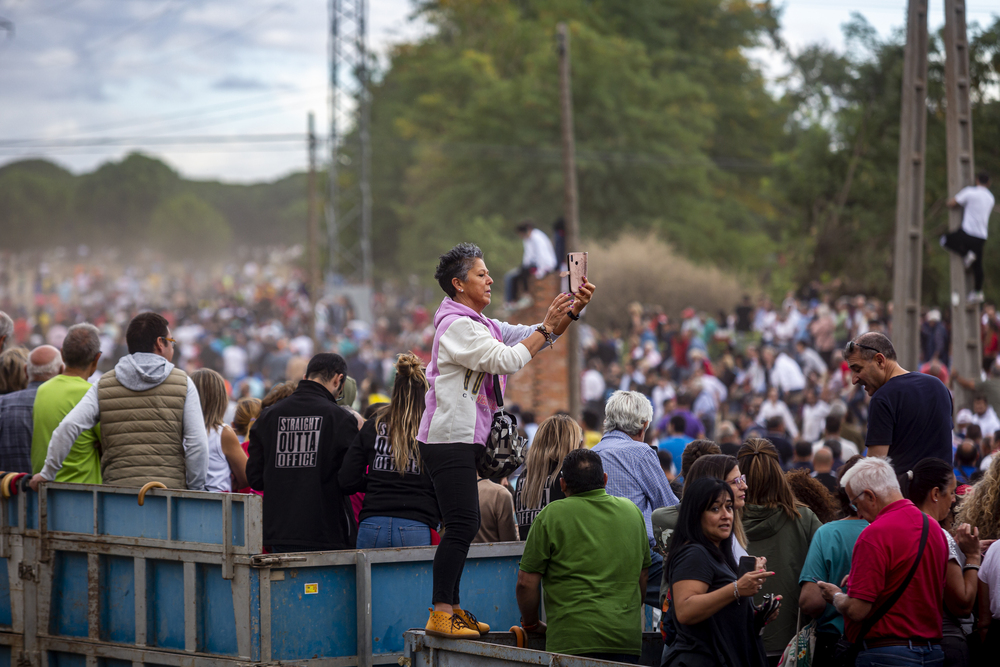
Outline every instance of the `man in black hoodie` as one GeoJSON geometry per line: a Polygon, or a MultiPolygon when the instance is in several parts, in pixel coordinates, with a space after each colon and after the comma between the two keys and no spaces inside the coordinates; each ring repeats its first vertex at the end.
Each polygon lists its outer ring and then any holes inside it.
{"type": "Polygon", "coordinates": [[[304,376],[294,393],[264,411],[250,430],[249,455],[246,472],[251,488],[264,492],[263,519],[264,545],[272,552],[335,550],[354,548],[354,517],[350,504],[338,485],[337,476],[348,447],[358,434],[358,425],[354,414],[336,404],[336,397],[342,390],[347,368],[345,360],[338,354],[319,353],[310,360],[304,376]]]}

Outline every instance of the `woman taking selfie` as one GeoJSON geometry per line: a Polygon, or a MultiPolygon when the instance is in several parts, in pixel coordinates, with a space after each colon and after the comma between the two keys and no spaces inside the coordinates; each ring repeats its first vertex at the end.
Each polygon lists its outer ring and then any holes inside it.
{"type": "Polygon", "coordinates": [[[490,304],[492,280],[480,249],[471,243],[461,243],[442,256],[434,276],[446,295],[434,316],[435,333],[427,376],[429,388],[417,438],[421,457],[431,477],[446,532],[434,555],[432,609],[426,628],[429,635],[473,639],[490,628],[459,606],[460,581],[469,547],[480,527],[476,461],[487,439],[497,406],[493,378],[499,376],[502,393],[508,375],[519,370],[574,321],[593,295],[594,286],[588,282],[574,295],[559,293],[550,305],[541,325],[512,325],[484,317],[483,310],[490,304]]]}
{"type": "Polygon", "coordinates": [[[690,482],[686,488],[676,527],[669,541],[669,555],[664,568],[668,575],[676,638],[665,648],[662,665],[666,667],[696,667],[722,665],[729,667],[765,667],[767,663],[763,645],[755,625],[753,598],[774,573],[765,571],[763,559],[756,559],[757,568],[737,578],[737,563],[732,554],[734,499],[732,487],[722,480],[707,477],[690,482]]]}
{"type": "Polygon", "coordinates": [[[558,481],[563,459],[572,450],[582,447],[582,429],[571,416],[557,413],[544,421],[539,426],[526,457],[524,472],[521,476],[514,497],[515,515],[521,542],[526,540],[532,523],[541,510],[551,502],[565,497],[558,481]]]}

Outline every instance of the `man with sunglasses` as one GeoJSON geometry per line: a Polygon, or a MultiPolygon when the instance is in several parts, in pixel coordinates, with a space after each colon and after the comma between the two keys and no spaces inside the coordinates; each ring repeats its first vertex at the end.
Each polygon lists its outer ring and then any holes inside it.
{"type": "Polygon", "coordinates": [[[101,424],[101,469],[104,484],[138,487],[155,480],[175,489],[204,490],[208,458],[207,435],[198,393],[191,379],[171,363],[176,348],[166,319],[157,313],[147,312],[136,316],[128,325],[126,338],[129,354],[120,359],[113,370],[105,373],[66,416],[53,433],[43,469],[31,479],[30,487],[36,491],[40,482],[54,480],[80,433],[101,424]]]}
{"type": "Polygon", "coordinates": [[[853,385],[862,385],[870,398],[868,428],[865,442],[868,456],[889,456],[898,475],[906,472],[924,458],[934,457],[952,463],[952,397],[946,386],[934,376],[905,370],[897,363],[895,351],[889,339],[881,333],[870,332],[857,337],[848,343],[843,353],[851,371],[853,385]]]}

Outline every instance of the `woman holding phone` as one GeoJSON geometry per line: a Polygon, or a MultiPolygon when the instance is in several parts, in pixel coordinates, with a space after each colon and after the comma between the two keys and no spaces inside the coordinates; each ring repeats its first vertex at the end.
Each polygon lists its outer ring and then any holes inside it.
{"type": "MultiPolygon", "coordinates": [[[[729,667],[764,667],[768,664],[763,644],[755,625],[753,598],[775,572],[764,571],[764,559],[755,559],[756,568],[737,578],[737,564],[732,551],[734,512],[734,494],[731,485],[722,480],[706,477],[691,482],[686,489],[677,523],[669,543],[669,555],[664,568],[668,575],[676,636],[671,644],[665,647],[662,665],[666,667],[696,667],[722,665],[729,667]]],[[[772,620],[779,611],[775,609],[768,620],[772,620]]]]}
{"type": "MultiPolygon", "coordinates": [[[[521,369],[544,347],[552,344],[578,316],[590,300],[595,287],[587,281],[575,294],[558,294],[549,307],[542,323],[536,326],[507,324],[484,316],[483,311],[491,302],[492,279],[483,259],[483,252],[472,243],[459,244],[441,257],[434,276],[446,295],[434,316],[435,331],[430,362],[426,374],[429,385],[417,437],[421,457],[431,477],[445,530],[433,560],[433,606],[426,627],[428,634],[442,637],[475,638],[490,628],[459,606],[459,584],[470,544],[477,534],[480,525],[477,479],[477,459],[487,439],[498,399],[494,394],[494,376],[505,376],[521,369]]],[[[502,392],[506,377],[499,378],[502,392]]]]}

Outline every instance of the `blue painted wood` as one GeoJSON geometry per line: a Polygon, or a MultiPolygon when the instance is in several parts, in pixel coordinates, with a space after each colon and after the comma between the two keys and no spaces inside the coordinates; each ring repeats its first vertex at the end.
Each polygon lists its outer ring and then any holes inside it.
{"type": "Polygon", "coordinates": [[[221,565],[198,564],[197,569],[196,586],[198,605],[198,628],[197,651],[206,653],[236,656],[238,652],[234,609],[232,591],[233,581],[223,579],[221,565]]]}
{"type": "Polygon", "coordinates": [[[253,662],[261,662],[261,619],[260,596],[260,570],[255,569],[251,569],[249,573],[250,599],[250,626],[251,648],[251,658],[253,662]]]}
{"type": "Polygon", "coordinates": [[[130,644],[135,643],[135,594],[134,585],[135,581],[134,562],[133,558],[101,555],[100,560],[100,612],[99,635],[102,640],[130,644]]]}
{"type": "Polygon", "coordinates": [[[74,637],[88,637],[88,556],[84,553],[56,551],[54,556],[50,626],[50,632],[55,635],[74,637]]]}
{"type": "Polygon", "coordinates": [[[139,506],[135,496],[125,494],[99,493],[98,522],[98,533],[102,535],[149,538],[150,539],[168,539],[167,510],[167,497],[146,495],[143,506],[139,506]]]}
{"type": "Polygon", "coordinates": [[[348,565],[287,569],[284,581],[271,581],[271,622],[272,660],[290,660],[350,656],[357,654],[356,584],[355,566],[348,565]],[[318,584],[317,594],[306,594],[306,584],[318,584]]]}
{"type": "Polygon", "coordinates": [[[432,561],[415,561],[394,563],[373,563],[371,567],[372,631],[372,644],[373,654],[401,652],[404,646],[403,633],[413,627],[422,627],[426,622],[432,595],[432,561]]]}
{"type": "Polygon", "coordinates": [[[156,560],[147,560],[147,608],[149,616],[149,635],[148,640],[151,645],[158,647],[183,650],[185,645],[183,564],[179,562],[172,562],[156,560]]]}
{"type": "Polygon", "coordinates": [[[218,500],[214,499],[186,498],[175,497],[173,501],[172,516],[173,525],[172,529],[173,539],[185,541],[212,544],[223,544],[223,521],[221,496],[218,500]]]}
{"type": "Polygon", "coordinates": [[[54,489],[49,491],[47,495],[48,509],[48,530],[89,534],[93,533],[93,493],[89,490],[74,491],[62,489],[54,489]]]}
{"type": "Polygon", "coordinates": [[[12,629],[12,611],[10,589],[9,570],[8,566],[9,560],[3,558],[0,562],[0,628],[7,629],[12,629]]]}

